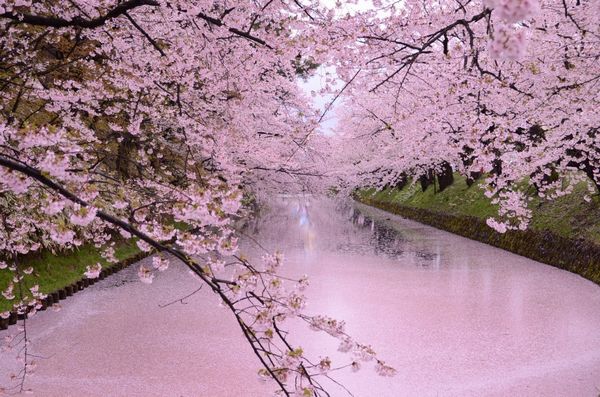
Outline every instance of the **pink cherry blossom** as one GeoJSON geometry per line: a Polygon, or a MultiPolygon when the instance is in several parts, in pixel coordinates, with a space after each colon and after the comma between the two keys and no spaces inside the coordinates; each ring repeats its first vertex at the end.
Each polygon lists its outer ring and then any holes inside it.
{"type": "Polygon", "coordinates": [[[90,224],[94,219],[96,215],[96,209],[92,207],[85,207],[81,208],[80,206],[74,206],[72,215],[70,217],[70,221],[74,224],[80,226],[86,226],[90,224]]]}
{"type": "Polygon", "coordinates": [[[152,261],[153,267],[157,270],[161,272],[167,270],[169,266],[169,261],[159,256],[153,256],[152,261]]]}
{"type": "MultiPolygon", "coordinates": [[[[88,244],[97,247],[108,262],[116,261],[116,242],[134,238],[140,250],[162,252],[137,270],[141,281],[150,284],[172,260],[182,262],[201,285],[206,285],[236,320],[268,375],[284,392],[316,393],[307,377],[328,375],[330,365],[315,366],[301,349],[289,348],[287,335],[276,331],[288,317],[298,319],[340,341],[340,350],[352,355],[346,366],[356,369],[369,360],[383,377],[395,374],[370,348],[347,335],[344,322],[325,315],[305,315],[307,277],[291,281],[281,275],[285,255],[274,252],[253,264],[238,251],[239,221],[252,215],[252,204],[278,193],[332,193],[346,197],[359,187],[391,187],[404,183],[427,186],[428,181],[455,172],[477,180],[499,211],[486,223],[500,232],[526,229],[531,216],[527,191],[549,201],[572,193],[577,184],[586,183],[589,197],[600,188],[600,153],[598,77],[598,2],[540,2],[536,0],[401,2],[377,0],[369,10],[339,2],[329,8],[317,2],[219,2],[206,0],[125,2],[97,1],[0,1],[0,48],[5,84],[0,99],[4,112],[0,119],[0,248],[7,258],[44,251],[57,252],[88,244]],[[318,110],[298,82],[323,72],[323,85],[310,90],[333,100],[318,110]],[[271,343],[265,352],[254,338],[259,334],[271,343]]],[[[0,271],[11,272],[2,293],[14,300],[15,285],[23,284],[22,272],[15,262],[0,262],[0,271]]],[[[25,289],[14,310],[37,306],[40,291],[25,289]]],[[[87,267],[85,277],[98,277],[100,264],[87,267]]],[[[301,208],[304,225],[310,225],[310,208],[301,208]]]]}
{"type": "Polygon", "coordinates": [[[101,264],[97,263],[96,265],[86,267],[86,271],[84,274],[87,278],[92,279],[98,278],[102,269],[102,268],[101,264]]]}
{"type": "Polygon", "coordinates": [[[144,265],[140,265],[139,269],[138,270],[138,276],[141,282],[147,284],[151,284],[154,278],[154,275],[152,271],[144,265]]]}

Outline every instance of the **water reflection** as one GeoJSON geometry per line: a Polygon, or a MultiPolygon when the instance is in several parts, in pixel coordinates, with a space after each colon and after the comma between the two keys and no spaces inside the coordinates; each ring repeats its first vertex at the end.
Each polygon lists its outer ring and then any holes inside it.
{"type": "Polygon", "coordinates": [[[424,248],[416,248],[411,245],[411,241],[401,229],[395,228],[386,222],[390,218],[385,218],[375,219],[364,213],[353,203],[346,203],[341,206],[349,206],[348,210],[341,212],[346,212],[348,215],[347,219],[357,228],[364,231],[368,230],[371,234],[366,241],[360,242],[359,247],[340,244],[336,247],[338,251],[343,252],[365,253],[364,246],[366,245],[373,249],[368,253],[378,256],[384,256],[391,259],[401,260],[405,263],[410,263],[417,266],[439,268],[441,261],[439,252],[432,252],[424,248]]]}
{"type": "MultiPolygon", "coordinates": [[[[352,374],[342,379],[359,396],[399,396],[403,395],[436,396],[502,396],[506,395],[537,396],[585,395],[598,386],[594,379],[600,379],[600,297],[598,287],[576,276],[476,242],[431,228],[356,203],[338,203],[306,197],[289,197],[271,204],[257,236],[260,240],[269,242],[286,253],[290,269],[306,272],[312,280],[309,301],[314,310],[346,319],[357,336],[374,343],[374,347],[392,353],[391,361],[403,374],[386,384],[352,374]]],[[[311,336],[302,346],[318,355],[326,348],[311,336]]]]}
{"type": "MultiPolygon", "coordinates": [[[[303,197],[280,197],[249,224],[242,242],[243,253],[258,261],[264,253],[252,240],[272,251],[282,249],[287,260],[281,270],[290,277],[310,276],[307,311],[311,314],[322,313],[346,320],[348,331],[359,341],[371,344],[400,373],[394,378],[378,378],[367,367],[357,373],[342,369],[335,376],[358,397],[444,396],[593,396],[600,388],[600,288],[582,278],[497,249],[362,206],[303,197]]],[[[268,384],[256,382],[256,360],[229,314],[218,307],[215,296],[206,288],[186,300],[187,304],[162,305],[197,289],[197,283],[177,261],[149,287],[137,281],[136,265],[104,280],[66,301],[61,312],[42,311],[27,322],[36,354],[46,357],[29,385],[45,397],[82,396],[238,396],[259,397],[273,394],[268,384]]],[[[303,324],[299,329],[289,328],[294,342],[314,358],[330,353],[334,363],[339,363],[336,343],[322,333],[307,332],[303,324]]],[[[0,375],[14,371],[8,360],[0,359],[0,375]]],[[[332,385],[332,397],[348,396],[332,385]]]]}
{"type": "Polygon", "coordinates": [[[385,218],[374,218],[355,203],[317,200],[310,196],[281,196],[263,209],[259,218],[252,221],[250,228],[253,234],[263,236],[263,240],[281,242],[286,246],[278,246],[273,249],[302,248],[305,255],[327,252],[335,252],[343,254],[372,255],[397,260],[399,265],[408,265],[429,268],[439,269],[442,264],[439,249],[433,244],[422,244],[418,241],[412,241],[405,231],[394,226],[385,218]]]}

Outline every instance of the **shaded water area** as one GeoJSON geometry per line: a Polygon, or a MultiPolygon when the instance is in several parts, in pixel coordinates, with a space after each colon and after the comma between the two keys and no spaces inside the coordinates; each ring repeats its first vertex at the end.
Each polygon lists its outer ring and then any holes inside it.
{"type": "MultiPolygon", "coordinates": [[[[359,204],[345,205],[308,198],[286,197],[272,204],[244,231],[254,239],[243,238],[242,249],[251,259],[263,255],[253,240],[270,250],[283,250],[286,260],[284,272],[292,277],[307,273],[310,278],[308,314],[322,313],[346,320],[347,331],[359,341],[371,344],[381,357],[399,371],[395,378],[380,378],[366,363],[359,373],[341,370],[335,377],[358,396],[597,396],[600,392],[600,287],[580,277],[489,246],[391,215],[359,204]]],[[[161,307],[199,288],[183,267],[174,263],[166,273],[160,274],[150,286],[137,282],[136,266],[108,278],[64,302],[60,313],[42,312],[28,322],[33,351],[40,356],[37,372],[28,382],[37,396],[267,396],[273,387],[257,380],[258,363],[227,310],[218,308],[217,300],[205,289],[180,302],[161,307]]],[[[331,355],[334,366],[345,363],[343,354],[337,352],[335,340],[293,323],[291,340],[315,357],[331,355]]],[[[0,375],[8,374],[14,365],[6,353],[0,356],[0,375]]],[[[333,387],[333,396],[347,395],[342,390],[333,387]]]]}

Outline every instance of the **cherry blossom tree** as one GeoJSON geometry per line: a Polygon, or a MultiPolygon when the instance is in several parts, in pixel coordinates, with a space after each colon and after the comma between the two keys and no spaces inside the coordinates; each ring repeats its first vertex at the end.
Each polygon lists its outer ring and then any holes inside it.
{"type": "MultiPolygon", "coordinates": [[[[13,272],[11,284],[4,286],[3,297],[15,301],[15,310],[26,316],[34,315],[44,297],[37,285],[27,285],[23,275],[34,270],[20,267],[20,257],[42,250],[62,252],[92,242],[109,261],[114,261],[116,239],[135,239],[141,251],[158,250],[152,268],[141,265],[137,275],[147,284],[168,267],[167,255],[183,262],[197,279],[213,291],[230,311],[263,367],[259,374],[274,381],[281,395],[329,395],[319,381],[335,370],[328,358],[313,363],[298,346],[292,345],[283,327],[286,319],[294,316],[340,340],[342,351],[353,353],[348,365],[358,369],[360,361],[375,360],[380,375],[392,375],[394,370],[378,358],[369,346],[358,343],[345,333],[343,322],[319,315],[309,316],[304,311],[306,279],[289,280],[277,275],[283,261],[280,254],[266,254],[262,263],[254,264],[239,254],[233,221],[243,213],[242,198],[249,192],[289,189],[319,172],[307,159],[305,137],[315,130],[318,118],[297,86],[296,78],[325,60],[326,30],[333,14],[314,2],[286,1],[242,2],[137,0],[54,1],[2,0],[0,6],[0,190],[2,270],[13,272]]],[[[4,341],[25,363],[15,387],[23,391],[27,375],[32,373],[36,363],[28,354],[26,319],[19,334],[4,341]]],[[[102,266],[91,264],[84,275],[97,278],[102,266]]]]}
{"type": "MultiPolygon", "coordinates": [[[[21,256],[48,249],[59,253],[91,242],[112,262],[117,239],[134,239],[142,251],[158,250],[152,268],[140,266],[138,274],[146,284],[168,267],[167,255],[183,262],[195,277],[219,296],[234,317],[263,367],[260,373],[273,380],[283,395],[328,395],[319,381],[335,368],[327,358],[315,363],[289,341],[283,326],[286,318],[296,317],[340,340],[340,350],[353,353],[348,365],[357,369],[361,360],[374,360],[381,375],[392,375],[394,370],[376,357],[372,349],[349,338],[341,321],[303,312],[306,279],[286,280],[276,272],[283,262],[281,254],[267,252],[262,263],[255,265],[238,253],[234,219],[244,215],[243,195],[279,192],[399,185],[414,177],[425,187],[438,176],[460,172],[472,180],[484,174],[486,193],[500,204],[499,216],[487,222],[499,231],[528,226],[527,196],[516,183],[527,179],[539,195],[550,199],[570,192],[578,181],[587,180],[591,194],[598,190],[600,158],[598,127],[599,37],[598,2],[589,0],[392,1],[376,0],[348,14],[340,1],[331,9],[311,0],[218,1],[200,0],[0,0],[0,252],[0,271],[11,271],[13,281],[1,291],[21,314],[33,315],[44,297],[37,285],[27,285],[25,275],[33,270],[19,265],[21,256]],[[316,112],[296,82],[319,66],[336,68],[323,88],[333,99],[323,111],[316,112]],[[339,122],[335,138],[321,133],[320,124],[336,103],[339,122]]],[[[21,335],[7,342],[8,348],[26,342],[18,352],[25,362],[18,387],[35,366],[27,355],[26,327],[21,335]]],[[[84,275],[97,278],[102,267],[91,263],[84,275]]]]}
{"type": "Polygon", "coordinates": [[[502,0],[498,1],[374,2],[377,8],[339,21],[345,30],[354,32],[354,41],[343,54],[338,55],[338,75],[346,81],[355,80],[345,95],[336,147],[341,148],[332,154],[329,168],[334,169],[342,185],[352,189],[358,186],[392,186],[405,180],[407,175],[427,180],[436,175],[448,174],[449,167],[471,179],[484,174],[486,194],[500,205],[499,216],[487,223],[499,231],[526,228],[531,212],[527,207],[527,196],[516,182],[527,180],[540,196],[549,199],[571,192],[576,183],[586,179],[590,194],[596,194],[600,183],[600,152],[598,108],[600,71],[597,60],[600,55],[599,38],[598,3],[593,1],[502,0]]]}

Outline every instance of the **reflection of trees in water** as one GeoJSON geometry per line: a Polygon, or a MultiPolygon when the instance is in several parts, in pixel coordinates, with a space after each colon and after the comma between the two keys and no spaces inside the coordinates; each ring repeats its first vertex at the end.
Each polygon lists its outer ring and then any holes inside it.
{"type": "Polygon", "coordinates": [[[363,214],[355,208],[350,219],[353,224],[360,229],[367,230],[370,232],[369,244],[373,249],[373,253],[376,255],[384,255],[394,259],[396,259],[403,255],[405,251],[404,247],[406,240],[400,232],[363,214]]]}
{"type": "Polygon", "coordinates": [[[370,217],[361,213],[359,209],[353,207],[348,213],[351,222],[357,227],[364,230],[370,230],[371,234],[369,243],[373,248],[374,255],[384,255],[393,259],[414,255],[416,259],[414,262],[416,265],[428,267],[431,261],[439,262],[439,254],[433,253],[425,249],[415,247],[411,244],[409,239],[404,236],[402,232],[370,217]]]}
{"type": "Polygon", "coordinates": [[[312,249],[313,241],[315,237],[313,232],[314,226],[314,218],[319,218],[319,214],[313,215],[313,203],[317,203],[314,209],[317,214],[323,205],[327,205],[326,200],[315,199],[310,196],[275,196],[260,203],[260,210],[256,217],[249,221],[243,232],[264,245],[268,245],[271,250],[287,250],[291,248],[297,248],[312,249]]]}
{"type": "Polygon", "coordinates": [[[439,255],[431,252],[431,248],[409,238],[402,232],[381,221],[360,211],[352,202],[299,196],[295,197],[278,197],[262,205],[259,216],[251,220],[244,232],[263,242],[267,242],[277,245],[269,248],[286,250],[292,248],[339,252],[353,254],[383,256],[396,260],[400,263],[428,267],[434,261],[439,263],[439,255]]]}

